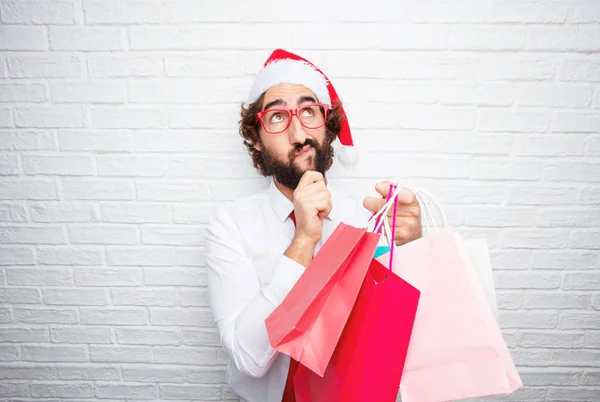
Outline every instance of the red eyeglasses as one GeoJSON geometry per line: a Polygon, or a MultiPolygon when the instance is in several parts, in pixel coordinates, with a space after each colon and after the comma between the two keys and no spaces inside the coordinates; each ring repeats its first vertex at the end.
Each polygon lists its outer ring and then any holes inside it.
{"type": "Polygon", "coordinates": [[[329,111],[328,105],[324,104],[310,104],[294,109],[269,109],[258,113],[256,117],[260,120],[265,131],[270,134],[277,134],[287,130],[291,123],[292,117],[296,116],[304,127],[310,129],[316,129],[322,127],[326,124],[327,118],[329,111]]]}

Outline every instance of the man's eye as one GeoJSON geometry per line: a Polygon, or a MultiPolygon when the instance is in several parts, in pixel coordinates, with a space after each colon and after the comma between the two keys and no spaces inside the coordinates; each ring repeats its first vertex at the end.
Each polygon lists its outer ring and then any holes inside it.
{"type": "Polygon", "coordinates": [[[271,115],[270,121],[271,123],[275,123],[280,122],[283,120],[283,115],[282,117],[281,113],[275,113],[271,115]]]}
{"type": "Polygon", "coordinates": [[[309,108],[302,109],[301,114],[305,117],[310,117],[314,116],[315,113],[312,107],[307,107],[309,108]]]}

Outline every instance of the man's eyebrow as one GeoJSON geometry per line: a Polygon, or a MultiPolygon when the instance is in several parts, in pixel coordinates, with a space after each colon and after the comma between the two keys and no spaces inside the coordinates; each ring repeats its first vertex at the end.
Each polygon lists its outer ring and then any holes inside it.
{"type": "Polygon", "coordinates": [[[300,104],[308,102],[317,103],[316,99],[314,97],[310,96],[302,96],[298,98],[297,103],[300,104]]]}
{"type": "Polygon", "coordinates": [[[286,105],[287,103],[281,99],[276,99],[266,104],[263,110],[266,110],[274,106],[279,106],[286,105]]]}

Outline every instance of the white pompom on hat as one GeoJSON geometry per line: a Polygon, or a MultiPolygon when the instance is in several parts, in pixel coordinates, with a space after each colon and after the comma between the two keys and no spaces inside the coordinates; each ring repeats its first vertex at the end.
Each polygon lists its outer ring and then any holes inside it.
{"type": "MultiPolygon", "coordinates": [[[[275,49],[257,75],[248,95],[247,103],[253,103],[270,88],[276,85],[284,83],[303,85],[312,91],[321,103],[327,104],[331,108],[337,105],[340,100],[331,82],[320,69],[307,60],[297,55],[282,49],[275,49]]],[[[349,168],[355,167],[359,159],[358,153],[354,148],[347,116],[342,106],[339,111],[343,117],[338,138],[342,146],[335,150],[335,155],[342,165],[349,168]]]]}

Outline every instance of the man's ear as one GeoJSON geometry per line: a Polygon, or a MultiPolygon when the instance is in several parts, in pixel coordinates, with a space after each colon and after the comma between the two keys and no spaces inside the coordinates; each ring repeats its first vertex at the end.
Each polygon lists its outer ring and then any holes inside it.
{"type": "Polygon", "coordinates": [[[259,151],[262,151],[262,148],[259,142],[254,142],[253,145],[254,148],[259,151]]]}

